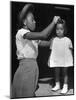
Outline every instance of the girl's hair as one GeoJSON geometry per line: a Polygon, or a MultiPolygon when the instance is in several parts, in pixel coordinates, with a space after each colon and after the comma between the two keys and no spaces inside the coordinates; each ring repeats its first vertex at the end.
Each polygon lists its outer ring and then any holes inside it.
{"type": "Polygon", "coordinates": [[[59,19],[56,25],[57,27],[57,24],[62,24],[64,29],[64,34],[65,36],[67,34],[67,30],[66,21],[62,19],[59,19]]]}

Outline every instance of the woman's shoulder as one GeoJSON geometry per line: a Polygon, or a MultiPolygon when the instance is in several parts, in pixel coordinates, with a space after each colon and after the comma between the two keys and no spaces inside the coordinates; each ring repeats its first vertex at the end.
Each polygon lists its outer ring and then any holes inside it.
{"type": "Polygon", "coordinates": [[[29,32],[31,32],[27,29],[22,28],[18,30],[16,36],[17,38],[17,36],[21,36],[22,34],[22,36],[27,33],[29,32]]]}
{"type": "Polygon", "coordinates": [[[19,32],[20,34],[30,32],[30,30],[22,28],[18,30],[18,34],[19,32]]]}

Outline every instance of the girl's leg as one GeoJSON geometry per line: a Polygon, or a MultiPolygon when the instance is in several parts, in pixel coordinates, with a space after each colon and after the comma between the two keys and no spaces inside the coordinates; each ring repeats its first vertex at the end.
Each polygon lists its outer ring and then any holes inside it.
{"type": "Polygon", "coordinates": [[[56,90],[60,89],[59,76],[60,72],[60,68],[58,67],[56,68],[55,69],[55,85],[53,89],[52,87],[52,90],[56,90]]]}
{"type": "Polygon", "coordinates": [[[67,84],[68,82],[68,77],[67,72],[68,68],[63,68],[63,74],[64,80],[64,84],[67,84]]]}
{"type": "Polygon", "coordinates": [[[59,68],[55,68],[55,82],[59,82],[59,80],[60,68],[58,67],[59,68]]]}
{"type": "Polygon", "coordinates": [[[67,73],[68,68],[67,67],[63,67],[65,68],[62,68],[62,72],[64,80],[63,87],[61,91],[61,93],[66,93],[68,90],[68,71],[67,73]]]}

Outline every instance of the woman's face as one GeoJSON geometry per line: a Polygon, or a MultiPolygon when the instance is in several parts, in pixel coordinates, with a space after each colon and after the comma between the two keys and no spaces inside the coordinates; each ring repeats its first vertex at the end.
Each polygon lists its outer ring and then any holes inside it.
{"type": "Polygon", "coordinates": [[[34,31],[36,26],[36,23],[33,15],[30,11],[30,14],[29,12],[24,22],[24,24],[26,20],[26,24],[27,28],[31,30],[32,31],[34,31]]]}
{"type": "Polygon", "coordinates": [[[57,23],[56,29],[56,33],[58,37],[62,37],[64,34],[64,29],[63,24],[59,23],[58,25],[57,23]]]}

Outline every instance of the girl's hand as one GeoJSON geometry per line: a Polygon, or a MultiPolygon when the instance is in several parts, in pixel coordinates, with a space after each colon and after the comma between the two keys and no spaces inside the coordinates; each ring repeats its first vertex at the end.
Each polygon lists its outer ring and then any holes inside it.
{"type": "Polygon", "coordinates": [[[56,25],[57,22],[60,18],[60,16],[54,16],[53,21],[56,25]]]}

